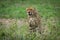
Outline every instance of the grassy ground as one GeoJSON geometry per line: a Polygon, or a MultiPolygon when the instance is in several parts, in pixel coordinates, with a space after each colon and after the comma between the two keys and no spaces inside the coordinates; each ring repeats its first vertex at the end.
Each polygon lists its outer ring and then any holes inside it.
{"type": "MultiPolygon", "coordinates": [[[[46,17],[44,16],[49,16],[50,14],[50,16],[54,15],[55,17],[56,12],[54,8],[54,5],[52,4],[48,1],[49,2],[45,1],[31,1],[33,0],[29,1],[18,1],[20,0],[15,1],[11,1],[7,0],[8,1],[1,1],[0,4],[0,10],[1,8],[0,13],[0,18],[26,18],[27,14],[26,16],[26,10],[24,10],[28,7],[32,7],[30,6],[34,7],[39,11],[40,15],[46,17]],[[26,2],[27,2],[27,3],[26,4],[26,2]]],[[[53,0],[52,2],[54,2],[53,0]]]]}
{"type": "Polygon", "coordinates": [[[59,4],[60,4],[60,1],[59,0],[38,0],[37,2],[36,0],[30,0],[29,2],[28,0],[0,0],[0,40],[60,40],[60,21],[59,20],[60,20],[59,16],[60,17],[60,11],[59,10],[60,10],[60,5],[59,4]],[[28,31],[30,31],[28,30],[30,28],[28,27],[28,23],[25,20],[27,18],[26,9],[27,7],[31,7],[32,6],[32,7],[35,7],[39,13],[41,17],[41,20],[43,20],[41,21],[42,22],[42,27],[44,28],[44,35],[39,35],[38,33],[36,37],[35,35],[32,33],[32,35],[27,34],[30,33],[28,31]],[[39,35],[39,36],[38,35],[39,35]]]}

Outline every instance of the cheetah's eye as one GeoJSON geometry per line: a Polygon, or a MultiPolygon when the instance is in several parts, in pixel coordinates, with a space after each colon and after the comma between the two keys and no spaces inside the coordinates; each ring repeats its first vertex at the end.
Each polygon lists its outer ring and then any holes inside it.
{"type": "Polygon", "coordinates": [[[30,13],[29,11],[28,13],[30,13]]]}

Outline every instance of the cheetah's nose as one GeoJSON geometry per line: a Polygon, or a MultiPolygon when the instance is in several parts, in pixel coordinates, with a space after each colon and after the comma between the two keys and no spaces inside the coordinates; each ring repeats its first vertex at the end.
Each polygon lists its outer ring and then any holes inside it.
{"type": "Polygon", "coordinates": [[[30,12],[28,12],[28,15],[31,16],[33,14],[30,12]]]}
{"type": "Polygon", "coordinates": [[[30,17],[32,14],[33,13],[29,13],[30,17]]]}

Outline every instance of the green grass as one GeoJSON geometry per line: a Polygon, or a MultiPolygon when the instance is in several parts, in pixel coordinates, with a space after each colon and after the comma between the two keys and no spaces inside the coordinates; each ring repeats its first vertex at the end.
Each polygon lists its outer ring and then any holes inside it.
{"type": "Polygon", "coordinates": [[[46,16],[51,16],[56,14],[56,11],[54,11],[54,6],[51,6],[53,5],[48,3],[49,1],[46,3],[46,1],[43,1],[41,0],[39,4],[39,0],[37,2],[33,0],[29,1],[31,2],[27,1],[21,1],[17,0],[16,2],[16,0],[11,2],[12,1],[7,1],[9,0],[5,1],[1,1],[0,6],[0,18],[26,18],[27,16],[26,12],[26,8],[30,6],[31,8],[31,6],[34,7],[39,11],[40,15],[45,17],[46,16]],[[4,2],[4,3],[3,4],[3,2],[4,2]],[[27,3],[26,4],[26,2],[27,2],[27,3]],[[41,2],[42,2],[42,3],[41,4],[41,2]],[[44,3],[43,4],[43,2],[44,2],[44,3]],[[34,5],[34,3],[35,3],[35,4],[34,5]]]}
{"type": "Polygon", "coordinates": [[[1,9],[0,13],[1,12],[0,16],[1,14],[1,18],[25,18],[26,17],[25,10],[23,7],[17,7],[16,9],[16,6],[12,6],[10,7],[6,7],[8,8],[1,9]]]}

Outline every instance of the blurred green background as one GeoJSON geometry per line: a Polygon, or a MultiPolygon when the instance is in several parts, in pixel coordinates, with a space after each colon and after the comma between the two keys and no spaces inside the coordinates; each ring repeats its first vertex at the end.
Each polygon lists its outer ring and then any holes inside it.
{"type": "MultiPolygon", "coordinates": [[[[0,0],[0,40],[60,40],[60,0],[0,0]],[[26,8],[28,7],[32,7],[36,8],[36,9],[40,15],[41,17],[42,23],[42,27],[45,27],[47,24],[48,32],[50,32],[46,35],[43,35],[38,37],[34,37],[34,36],[33,34],[30,38],[29,34],[27,37],[26,35],[28,32],[28,24],[27,24],[25,19],[27,19],[26,8]],[[48,34],[49,34],[49,35],[48,36],[48,34]],[[40,37],[42,38],[39,38],[40,37]]],[[[46,29],[45,28],[45,30],[46,30],[46,29]]]]}

